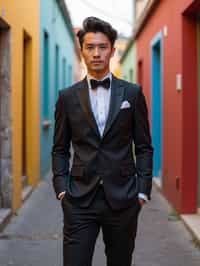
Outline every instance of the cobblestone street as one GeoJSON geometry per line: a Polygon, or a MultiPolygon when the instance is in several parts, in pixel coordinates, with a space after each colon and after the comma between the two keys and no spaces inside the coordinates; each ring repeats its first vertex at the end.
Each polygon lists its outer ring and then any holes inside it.
{"type": "MultiPolygon", "coordinates": [[[[44,180],[33,193],[24,205],[13,218],[10,223],[0,235],[0,266],[12,265],[17,266],[62,266],[62,212],[60,206],[60,202],[56,200],[51,186],[51,182],[44,180]]],[[[191,236],[185,228],[180,220],[175,215],[161,195],[154,188],[152,200],[143,209],[140,215],[140,219],[138,235],[136,244],[135,257],[135,266],[200,266],[200,250],[196,246],[191,236]]],[[[106,265],[102,240],[100,235],[97,241],[93,262],[93,266],[102,266],[106,265]]]]}

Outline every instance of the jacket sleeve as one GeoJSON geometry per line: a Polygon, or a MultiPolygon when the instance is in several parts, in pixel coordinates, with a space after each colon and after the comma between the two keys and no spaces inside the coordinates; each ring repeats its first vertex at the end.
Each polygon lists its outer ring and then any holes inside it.
{"type": "Polygon", "coordinates": [[[139,186],[139,193],[142,193],[146,195],[150,200],[150,196],[152,187],[152,175],[153,153],[153,149],[151,143],[151,139],[148,118],[148,112],[146,103],[145,98],[142,92],[141,88],[139,88],[136,93],[137,93],[135,101],[134,117],[133,130],[133,138],[135,146],[136,165],[136,169],[138,178],[139,186]]]}
{"type": "Polygon", "coordinates": [[[71,131],[67,115],[67,110],[66,105],[64,105],[62,92],[61,94],[60,92],[59,95],[55,108],[55,122],[53,142],[52,153],[52,159],[53,185],[57,198],[58,198],[59,193],[65,191],[66,189],[67,180],[69,172],[70,147],[71,139],[71,131]]]}

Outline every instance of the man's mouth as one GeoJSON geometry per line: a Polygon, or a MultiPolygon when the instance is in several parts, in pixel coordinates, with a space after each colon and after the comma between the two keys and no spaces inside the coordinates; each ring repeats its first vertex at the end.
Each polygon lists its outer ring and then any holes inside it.
{"type": "Polygon", "coordinates": [[[93,64],[101,64],[103,62],[101,61],[96,60],[91,62],[93,64]]]}

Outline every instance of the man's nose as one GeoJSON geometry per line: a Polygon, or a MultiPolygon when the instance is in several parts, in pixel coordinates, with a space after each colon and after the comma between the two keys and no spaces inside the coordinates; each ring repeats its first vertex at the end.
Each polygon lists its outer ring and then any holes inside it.
{"type": "Polygon", "coordinates": [[[94,54],[92,54],[96,57],[100,56],[99,49],[97,46],[94,50],[94,54]]]}

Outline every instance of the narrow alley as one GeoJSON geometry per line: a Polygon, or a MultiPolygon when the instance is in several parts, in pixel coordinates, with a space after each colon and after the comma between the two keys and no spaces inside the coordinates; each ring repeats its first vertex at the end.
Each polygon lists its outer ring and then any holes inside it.
{"type": "MultiPolygon", "coordinates": [[[[18,1],[0,0],[0,266],[63,266],[63,215],[60,201],[56,199],[52,184],[52,170],[54,174],[54,187],[58,197],[62,199],[68,181],[72,180],[73,188],[72,199],[81,199],[80,203],[89,203],[98,182],[106,188],[111,201],[120,211],[126,208],[133,198],[143,206],[139,216],[138,231],[132,266],[200,266],[200,0],[127,0],[123,3],[119,0],[22,0],[18,1]],[[151,182],[155,180],[151,201],[151,182]]],[[[135,222],[129,222],[123,211],[120,216],[107,208],[114,218],[119,221],[117,227],[108,221],[106,231],[112,264],[130,264],[132,247],[133,225],[137,224],[137,216],[133,217],[135,222]]],[[[101,231],[96,243],[92,266],[107,266],[101,231]]],[[[81,243],[81,252],[64,252],[70,254],[84,264],[80,253],[91,257],[89,248],[81,243]]],[[[96,236],[85,231],[86,238],[81,236],[77,239],[84,239],[90,245],[96,236]]]]}
{"type": "MultiPolygon", "coordinates": [[[[49,179],[44,180],[32,194],[30,198],[13,218],[10,223],[0,235],[0,266],[6,266],[10,265],[19,266],[62,266],[62,212],[60,202],[56,200],[49,176],[49,179]]],[[[185,228],[182,222],[178,218],[158,191],[154,188],[152,200],[143,208],[140,214],[139,232],[137,238],[135,254],[135,266],[200,266],[200,251],[192,237],[185,228]]],[[[100,235],[97,241],[93,262],[93,266],[102,266],[106,265],[103,243],[100,235]]]]}

